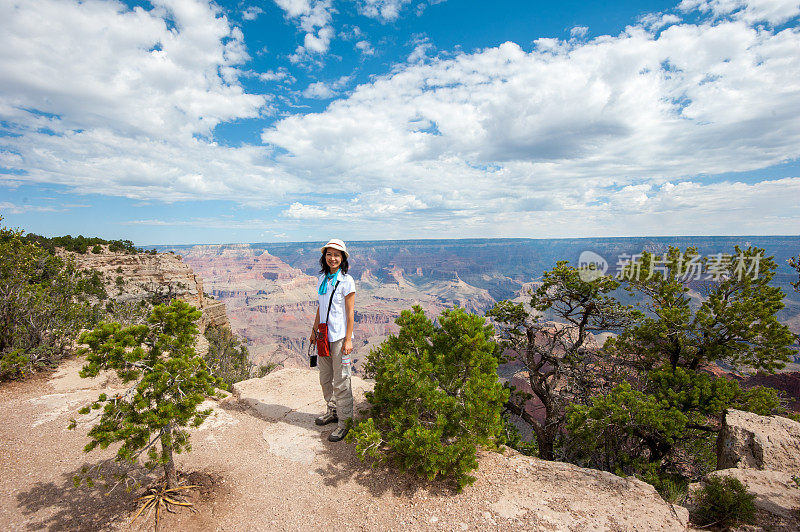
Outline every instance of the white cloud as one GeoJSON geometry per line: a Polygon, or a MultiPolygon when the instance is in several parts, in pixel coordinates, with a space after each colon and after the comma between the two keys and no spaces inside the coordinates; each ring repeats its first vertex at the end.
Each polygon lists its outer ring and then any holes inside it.
{"type": "Polygon", "coordinates": [[[280,67],[275,70],[271,70],[257,74],[257,77],[261,80],[266,82],[275,81],[281,81],[286,80],[291,82],[295,82],[295,78],[289,74],[288,70],[284,67],[280,67]]]}
{"type": "Polygon", "coordinates": [[[312,83],[302,92],[302,95],[307,98],[322,99],[329,99],[337,95],[351,80],[353,76],[343,76],[330,83],[326,83],[321,81],[312,83]]]}
{"type": "Polygon", "coordinates": [[[330,217],[333,214],[341,213],[341,208],[332,207],[322,208],[318,206],[306,205],[299,202],[293,202],[283,214],[287,217],[299,219],[321,219],[330,217]]]}
{"type": "Polygon", "coordinates": [[[375,54],[375,51],[370,42],[365,40],[362,40],[355,43],[355,47],[360,51],[363,56],[370,56],[375,54]]]}
{"type": "Polygon", "coordinates": [[[407,58],[407,63],[416,63],[423,62],[428,58],[428,53],[434,51],[435,47],[430,43],[427,37],[418,37],[413,40],[411,44],[413,44],[414,48],[407,58]]]}
{"type": "Polygon", "coordinates": [[[714,17],[719,18],[730,15],[735,19],[744,21],[751,24],[761,22],[766,22],[772,24],[780,24],[800,15],[800,4],[795,0],[683,0],[677,8],[685,12],[696,10],[712,13],[714,17]]]}
{"type": "Polygon", "coordinates": [[[378,19],[384,22],[393,21],[397,19],[404,6],[411,2],[409,0],[357,0],[357,6],[360,13],[365,16],[378,19]]]}
{"type": "Polygon", "coordinates": [[[589,28],[585,26],[576,26],[570,29],[570,36],[574,38],[583,38],[588,34],[589,28]]]}
{"type": "MultiPolygon", "coordinates": [[[[530,53],[511,43],[469,54],[420,62],[426,43],[422,42],[407,64],[354,89],[347,98],[332,102],[324,112],[286,118],[263,132],[263,141],[287,151],[277,160],[289,173],[314,175],[319,183],[340,183],[345,190],[359,196],[381,188],[403,189],[425,200],[431,211],[499,223],[510,209],[513,217],[531,211],[561,212],[586,208],[611,186],[634,186],[614,196],[631,204],[653,204],[644,190],[671,181],[679,184],[690,176],[760,169],[800,158],[800,124],[793,109],[800,108],[800,33],[795,28],[777,32],[752,26],[742,18],[676,25],[661,16],[658,34],[650,21],[632,26],[619,36],[601,36],[588,42],[540,41],[530,53]]],[[[577,216],[572,222],[574,232],[581,227],[577,216]]],[[[521,225],[508,224],[506,230],[518,230],[521,225]]],[[[697,193],[713,190],[701,186],[697,193]]]]}
{"type": "Polygon", "coordinates": [[[416,5],[416,16],[421,16],[424,12],[428,6],[436,5],[442,3],[448,0],[429,0],[426,2],[422,1],[416,5]]]}
{"type": "MultiPolygon", "coordinates": [[[[698,24],[659,14],[646,17],[616,36],[602,36],[586,41],[539,40],[530,52],[513,43],[441,58],[422,40],[407,61],[355,88],[319,112],[286,116],[261,133],[265,146],[225,147],[208,138],[217,124],[267,113],[268,96],[248,94],[237,80],[247,55],[242,34],[222,14],[200,0],[162,0],[154,10],[130,9],[114,2],[43,1],[0,6],[0,29],[5,39],[0,61],[0,118],[8,135],[0,136],[0,167],[26,172],[5,181],[62,183],[79,192],[119,195],[146,200],[228,199],[249,205],[274,205],[300,227],[322,218],[330,228],[340,223],[357,237],[464,236],[540,236],[690,233],[797,233],[800,229],[798,177],[775,180],[712,178],[727,172],[749,172],[800,159],[800,32],[795,26],[779,31],[754,22],[761,2],[727,15],[710,4],[698,24]]],[[[302,26],[304,19],[316,38],[329,23],[311,16],[318,3],[284,0],[280,6],[302,26]]],[[[352,80],[344,78],[318,85],[338,95],[352,80]]],[[[278,70],[254,75],[266,81],[288,79],[278,70]]],[[[770,14],[760,20],[778,20],[785,15],[770,14]]]]}
{"type": "Polygon", "coordinates": [[[306,15],[311,12],[311,5],[310,0],[275,0],[275,3],[286,12],[287,16],[294,18],[300,17],[302,15],[306,15]]]}
{"type": "Polygon", "coordinates": [[[318,82],[312,83],[303,91],[302,95],[307,98],[320,99],[329,99],[333,97],[336,93],[327,85],[323,82],[318,82]]]}
{"type": "Polygon", "coordinates": [[[257,6],[248,6],[242,13],[242,18],[245,20],[255,20],[259,15],[264,13],[263,9],[257,6]]]}
{"type": "Polygon", "coordinates": [[[652,13],[641,16],[639,20],[640,24],[651,31],[655,31],[663,27],[679,23],[682,19],[678,16],[671,13],[652,13]]]}
{"type": "Polygon", "coordinates": [[[276,4],[284,10],[288,18],[294,20],[300,29],[305,32],[303,45],[297,47],[296,51],[289,59],[294,63],[301,63],[313,60],[314,54],[325,54],[329,49],[331,40],[334,34],[331,24],[333,9],[331,0],[275,0],[276,4]]]}
{"type": "Polygon", "coordinates": [[[383,221],[399,215],[412,215],[428,208],[428,205],[414,195],[403,192],[397,192],[389,188],[384,188],[365,193],[347,202],[338,201],[332,204],[320,205],[311,205],[295,202],[281,214],[286,217],[296,219],[345,218],[353,221],[364,220],[383,221]]]}
{"type": "Polygon", "coordinates": [[[237,66],[247,60],[242,33],[208,5],[201,2],[170,0],[155,1],[156,9],[149,11],[138,8],[129,11],[120,4],[91,1],[82,3],[43,0],[15,5],[4,3],[0,7],[5,54],[0,55],[0,110],[6,119],[22,128],[46,126],[58,133],[112,124],[117,133],[130,136],[145,135],[158,138],[166,131],[181,130],[182,135],[207,134],[220,122],[243,117],[256,117],[266,100],[264,96],[246,94],[236,80],[237,66]],[[169,12],[176,26],[172,31],[163,18],[169,12]],[[57,115],[45,119],[41,113],[57,115]]]}
{"type": "Polygon", "coordinates": [[[327,51],[330,45],[330,42],[333,35],[333,28],[325,26],[319,29],[316,35],[312,33],[306,33],[304,40],[304,46],[305,50],[316,53],[323,53],[327,51]]]}
{"type": "Polygon", "coordinates": [[[262,147],[225,148],[205,138],[218,123],[234,119],[259,117],[268,98],[246,93],[236,79],[237,66],[246,59],[242,33],[204,1],[156,0],[154,10],[128,9],[120,4],[90,1],[82,3],[44,0],[16,5],[0,4],[0,29],[4,36],[4,53],[0,57],[0,116],[11,135],[0,137],[0,160],[5,167],[26,173],[13,179],[69,185],[79,191],[169,201],[201,197],[232,197],[250,188],[249,201],[278,202],[280,196],[301,183],[269,164],[269,150],[262,147]],[[174,28],[168,27],[165,16],[174,21],[174,28]]]}
{"type": "Polygon", "coordinates": [[[28,212],[54,212],[57,210],[52,207],[31,205],[27,204],[19,205],[9,202],[0,202],[0,215],[4,212],[12,214],[22,214],[28,212]]]}

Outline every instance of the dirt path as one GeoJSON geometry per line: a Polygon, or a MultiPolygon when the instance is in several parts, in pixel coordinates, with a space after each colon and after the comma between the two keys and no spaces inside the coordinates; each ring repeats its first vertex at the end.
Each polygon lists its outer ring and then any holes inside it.
{"type": "MultiPolygon", "coordinates": [[[[239,396],[212,403],[216,414],[192,434],[192,453],[178,456],[178,467],[204,486],[190,495],[197,505],[197,514],[186,511],[167,515],[162,530],[378,530],[684,530],[684,522],[649,486],[605,473],[529,458],[513,453],[482,453],[477,482],[457,495],[444,483],[423,483],[386,466],[372,467],[359,461],[351,444],[326,442],[333,425],[316,427],[312,419],[324,408],[313,372],[291,368],[239,385],[239,396]]],[[[113,379],[77,380],[78,361],[68,361],[54,376],[0,386],[0,459],[0,526],[7,530],[100,530],[126,528],[138,494],[119,489],[104,497],[101,488],[73,487],[72,477],[84,466],[92,466],[114,454],[108,450],[82,453],[87,427],[67,431],[68,420],[104,387],[114,387],[113,379]]],[[[367,385],[358,379],[354,386],[361,397],[367,385]]],[[[144,520],[132,528],[146,529],[144,520]]]]}

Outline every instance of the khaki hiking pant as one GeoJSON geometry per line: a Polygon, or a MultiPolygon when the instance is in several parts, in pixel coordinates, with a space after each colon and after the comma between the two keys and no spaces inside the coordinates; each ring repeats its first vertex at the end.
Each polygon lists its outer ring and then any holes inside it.
{"type": "Polygon", "coordinates": [[[319,376],[324,398],[329,412],[335,409],[337,413],[339,427],[344,427],[353,415],[353,397],[351,385],[351,373],[352,363],[342,364],[342,350],[344,338],[329,344],[330,352],[330,357],[318,357],[319,376]]]}

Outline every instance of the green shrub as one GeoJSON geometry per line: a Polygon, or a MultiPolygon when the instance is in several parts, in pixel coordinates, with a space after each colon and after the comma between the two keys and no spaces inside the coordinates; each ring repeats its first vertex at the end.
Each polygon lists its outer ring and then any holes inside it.
{"type": "Polygon", "coordinates": [[[440,476],[453,480],[459,490],[476,479],[468,473],[478,468],[476,453],[478,445],[495,446],[503,441],[504,422],[501,414],[509,393],[498,381],[496,373],[499,348],[493,340],[493,328],[485,324],[484,318],[469,314],[460,308],[444,311],[435,327],[418,305],[412,311],[404,310],[395,322],[401,327],[397,336],[391,336],[367,356],[365,374],[376,379],[374,391],[366,395],[372,406],[369,418],[356,425],[348,440],[357,442],[357,451],[362,458],[392,459],[403,471],[408,471],[432,480],[440,476]]]}
{"type": "Polygon", "coordinates": [[[733,477],[726,476],[724,477],[712,477],[704,487],[700,489],[697,495],[697,506],[692,516],[694,524],[704,527],[718,527],[722,528],[742,523],[752,523],[755,513],[754,497],[739,480],[733,477]]]}
{"type": "Polygon", "coordinates": [[[0,380],[21,377],[37,368],[48,367],[71,350],[73,342],[81,328],[89,323],[92,314],[87,296],[96,297],[100,292],[93,276],[77,270],[74,260],[57,256],[27,238],[22,231],[0,227],[0,380]]]}
{"type": "Polygon", "coordinates": [[[12,379],[25,377],[30,367],[30,358],[21,350],[16,350],[4,353],[0,353],[0,380],[12,379]]]}

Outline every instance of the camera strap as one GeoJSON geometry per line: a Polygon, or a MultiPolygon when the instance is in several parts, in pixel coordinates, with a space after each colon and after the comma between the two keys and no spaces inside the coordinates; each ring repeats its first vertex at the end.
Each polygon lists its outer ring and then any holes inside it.
{"type": "MultiPolygon", "coordinates": [[[[340,282],[341,281],[337,281],[334,285],[329,299],[329,303],[327,309],[326,318],[325,322],[327,325],[327,323],[330,313],[332,303],[332,299],[337,287],[340,282]]],[[[327,282],[327,280],[326,280],[322,282],[327,282]]]]}

